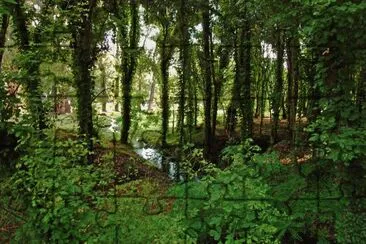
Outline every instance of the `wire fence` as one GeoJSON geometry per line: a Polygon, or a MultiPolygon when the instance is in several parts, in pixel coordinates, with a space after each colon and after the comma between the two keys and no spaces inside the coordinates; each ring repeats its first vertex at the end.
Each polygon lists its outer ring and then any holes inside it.
{"type": "MultiPolygon", "coordinates": [[[[321,219],[326,215],[330,215],[332,223],[337,222],[341,212],[346,212],[350,209],[339,207],[335,213],[333,206],[337,204],[343,206],[344,201],[362,201],[366,200],[366,195],[358,191],[359,186],[353,184],[348,182],[337,182],[337,178],[332,180],[337,184],[337,191],[327,189],[328,186],[323,184],[324,180],[323,176],[317,173],[308,175],[303,169],[304,165],[299,163],[295,162],[297,169],[298,167],[297,176],[305,182],[309,182],[309,193],[304,196],[299,196],[303,189],[299,189],[299,194],[289,197],[282,201],[275,197],[262,197],[261,194],[247,194],[251,189],[248,187],[244,187],[241,195],[237,196],[230,195],[230,187],[229,183],[219,182],[213,182],[208,184],[204,194],[193,193],[191,185],[192,181],[187,177],[187,173],[180,170],[176,173],[177,185],[182,187],[183,192],[178,194],[174,193],[148,194],[121,193],[118,189],[118,184],[121,180],[117,174],[115,174],[114,182],[112,192],[101,196],[111,202],[113,207],[109,209],[94,209],[98,213],[96,216],[96,222],[104,229],[112,229],[114,233],[114,243],[123,243],[122,229],[129,229],[128,224],[122,221],[105,224],[103,215],[120,215],[128,210],[127,204],[135,204],[130,202],[120,200],[133,199],[138,200],[141,206],[141,215],[152,216],[157,216],[167,214],[171,211],[177,211],[172,209],[166,210],[171,202],[180,206],[179,210],[185,217],[187,221],[191,221],[195,220],[200,222],[200,226],[208,226],[207,219],[203,216],[191,218],[190,211],[195,208],[198,202],[203,206],[213,198],[213,192],[217,190],[221,192],[221,199],[223,202],[244,204],[256,202],[259,203],[269,203],[273,205],[284,205],[286,210],[286,218],[291,217],[295,211],[293,206],[297,203],[307,203],[309,208],[304,214],[312,214],[316,216],[314,220],[317,233],[320,232],[322,227],[320,223],[325,222],[321,219]]],[[[48,115],[53,116],[53,121],[58,121],[58,113],[59,99],[68,98],[76,98],[75,94],[62,94],[58,93],[57,84],[54,80],[53,90],[57,92],[46,97],[53,103],[52,110],[48,115]]],[[[27,221],[27,217],[22,214],[23,209],[17,209],[17,206],[14,207],[12,202],[9,202],[8,206],[0,206],[3,211],[23,223],[27,221]]],[[[119,167],[118,157],[118,144],[117,140],[118,134],[114,129],[113,134],[112,147],[108,149],[113,153],[113,168],[119,167]]],[[[226,102],[235,101],[241,102],[251,100],[251,102],[265,100],[267,104],[271,102],[271,97],[253,96],[249,98],[221,98],[221,100],[226,102]]],[[[284,99],[300,99],[310,101],[333,98],[333,96],[315,95],[301,95],[293,97],[287,95],[284,99]]],[[[57,142],[57,125],[55,122],[54,127],[53,143],[48,148],[54,150],[54,156],[59,149],[65,150],[69,148],[68,145],[61,149],[57,142]]],[[[185,239],[186,243],[192,236],[192,232],[198,233],[201,230],[188,228],[185,233],[185,239]]],[[[244,186],[247,182],[259,179],[262,175],[248,175],[242,181],[244,186]]],[[[322,163],[317,161],[316,154],[312,154],[309,162],[320,168],[322,163]]],[[[91,100],[95,103],[95,98],[108,99],[112,96],[105,96],[101,91],[91,100]]],[[[247,210],[254,212],[255,219],[252,221],[257,222],[261,221],[257,210],[247,210]]],[[[297,140],[295,146],[303,146],[308,142],[301,140],[297,140]]],[[[227,218],[242,218],[245,213],[239,214],[237,213],[227,218]]],[[[365,208],[360,208],[354,212],[365,213],[365,208]]],[[[204,96],[196,100],[200,102],[205,101],[204,96]]],[[[220,47],[228,47],[237,48],[238,46],[228,45],[220,47]]],[[[178,101],[178,97],[172,96],[172,101],[178,101]]],[[[180,168],[180,163],[178,159],[175,166],[180,168]]],[[[201,44],[188,44],[191,46],[201,46],[201,44]]],[[[330,48],[327,46],[323,47],[315,47],[319,49],[330,48]]],[[[300,130],[298,123],[294,130],[300,130]]],[[[5,225],[0,219],[0,227],[5,225]]],[[[246,232],[250,232],[250,226],[246,228],[246,232]]],[[[141,99],[141,96],[135,96],[134,99],[141,99]]],[[[312,153],[317,150],[309,148],[312,153]]],[[[19,96],[25,96],[24,94],[18,93],[19,96]]],[[[185,99],[190,99],[190,97],[185,97],[185,99]]],[[[5,147],[8,145],[1,145],[5,147]]]]}
{"type": "MultiPolygon", "coordinates": [[[[150,216],[160,216],[176,210],[167,210],[167,206],[172,202],[181,206],[179,210],[185,217],[187,221],[196,221],[200,222],[200,226],[210,226],[205,217],[192,217],[189,212],[196,207],[196,203],[200,201],[202,206],[213,198],[212,192],[217,190],[221,191],[221,198],[223,202],[244,204],[256,202],[259,203],[269,203],[273,205],[284,204],[286,211],[286,218],[291,217],[295,210],[293,209],[296,203],[307,203],[310,210],[305,211],[304,214],[312,214],[316,216],[314,221],[319,223],[314,225],[319,228],[316,232],[320,232],[322,227],[321,223],[324,216],[328,216],[335,223],[343,211],[350,211],[346,208],[339,208],[337,214],[331,206],[337,205],[342,206],[344,201],[364,201],[366,197],[364,194],[359,194],[357,190],[358,186],[346,183],[338,183],[336,195],[331,189],[328,194],[324,194],[327,190],[321,175],[317,174],[313,175],[308,175],[302,170],[303,164],[298,164],[298,177],[303,178],[302,180],[311,182],[312,189],[309,189],[310,193],[305,196],[292,196],[283,201],[275,197],[262,197],[259,193],[257,196],[252,194],[248,195],[249,189],[244,187],[241,196],[234,196],[230,193],[229,184],[222,182],[209,183],[204,194],[199,194],[192,192],[191,185],[192,181],[188,179],[186,172],[177,172],[178,183],[175,183],[183,188],[183,193],[177,194],[173,193],[149,194],[121,193],[117,188],[119,184],[114,184],[112,192],[102,196],[114,206],[108,209],[96,209],[96,221],[101,228],[113,230],[114,234],[114,243],[123,243],[123,230],[129,228],[128,223],[122,221],[118,221],[106,224],[103,217],[113,215],[121,217],[121,214],[129,210],[127,204],[136,204],[136,202],[130,202],[124,200],[131,199],[137,200],[141,206],[141,215],[150,216]],[[350,186],[353,190],[349,190],[350,186]]],[[[27,222],[26,218],[19,209],[13,209],[11,203],[7,206],[0,206],[7,213],[13,216],[21,222],[27,222]]],[[[117,132],[113,130],[112,148],[108,149],[113,152],[113,159],[114,168],[118,167],[117,157],[118,151],[117,132]]],[[[52,97],[54,102],[53,106],[55,111],[52,114],[54,122],[58,120],[57,108],[58,104],[57,98],[65,96],[56,94],[52,97]]],[[[55,156],[58,149],[67,150],[69,147],[60,148],[57,144],[57,124],[55,130],[53,145],[48,146],[54,150],[55,156]]],[[[185,242],[189,242],[192,238],[192,233],[199,233],[200,229],[188,228],[185,233],[185,242]]],[[[243,185],[247,182],[255,180],[261,177],[260,175],[248,176],[243,179],[243,185]]],[[[228,218],[238,219],[243,218],[243,214],[236,214],[230,213],[228,218]]],[[[255,217],[254,222],[260,222],[258,210],[247,210],[253,212],[255,217]]],[[[319,164],[313,154],[311,162],[318,168],[319,164]]],[[[120,182],[119,176],[115,174],[114,182],[120,182]]],[[[358,211],[363,214],[365,209],[360,208],[358,211]]],[[[249,234],[251,226],[246,229],[249,234]]],[[[177,167],[179,167],[179,161],[177,161],[177,167]]]]}

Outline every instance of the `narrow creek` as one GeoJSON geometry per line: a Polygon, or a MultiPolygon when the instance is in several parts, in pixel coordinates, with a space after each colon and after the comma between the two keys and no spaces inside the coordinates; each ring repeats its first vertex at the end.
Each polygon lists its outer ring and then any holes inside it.
{"type": "Polygon", "coordinates": [[[177,179],[178,175],[177,172],[179,171],[177,162],[172,161],[172,159],[163,155],[163,154],[160,150],[150,147],[143,143],[134,143],[134,151],[140,156],[146,160],[150,162],[155,166],[164,172],[166,172],[171,179],[177,179]]]}
{"type": "MultiPolygon", "coordinates": [[[[180,179],[182,178],[177,176],[179,175],[178,163],[176,162],[170,157],[165,156],[161,150],[153,148],[142,142],[138,141],[133,141],[132,145],[133,145],[134,150],[139,156],[148,161],[159,169],[167,173],[170,178],[175,180],[180,179]]],[[[119,130],[119,126],[117,123],[116,119],[112,118],[109,126],[108,130],[112,132],[116,132],[119,130]]]]}

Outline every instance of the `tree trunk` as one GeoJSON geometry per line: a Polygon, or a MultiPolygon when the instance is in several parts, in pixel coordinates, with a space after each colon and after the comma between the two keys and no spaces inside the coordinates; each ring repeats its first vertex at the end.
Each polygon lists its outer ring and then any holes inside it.
{"type": "Polygon", "coordinates": [[[189,46],[188,48],[189,42],[188,22],[187,13],[187,0],[181,0],[180,3],[179,18],[180,24],[179,22],[180,28],[181,39],[180,54],[180,61],[181,73],[179,81],[179,97],[178,114],[178,118],[179,142],[182,147],[184,143],[185,138],[184,137],[185,105],[186,101],[185,97],[186,95],[186,86],[188,82],[190,76],[189,63],[189,46]]]}
{"type": "Polygon", "coordinates": [[[284,93],[282,98],[281,101],[282,118],[282,120],[287,120],[288,116],[286,108],[287,101],[285,101],[285,96],[288,94],[284,93]]]}
{"type": "Polygon", "coordinates": [[[198,93],[197,89],[198,89],[196,82],[194,84],[194,127],[197,128],[198,124],[198,116],[199,112],[198,99],[198,93]]]}
{"type": "MultiPolygon", "coordinates": [[[[259,134],[262,135],[263,122],[265,114],[267,97],[268,91],[268,85],[271,73],[271,60],[267,58],[264,58],[262,63],[263,67],[262,72],[263,72],[261,84],[260,105],[260,119],[259,134]]],[[[262,52],[262,56],[263,58],[263,54],[262,52]]]]}
{"type": "Polygon", "coordinates": [[[277,54],[276,71],[276,77],[274,89],[274,92],[272,96],[272,104],[273,116],[272,114],[273,121],[271,135],[272,144],[278,141],[278,137],[279,119],[280,109],[282,102],[283,79],[283,59],[284,51],[283,38],[283,34],[279,31],[277,35],[276,50],[277,54]]]}
{"type": "MultiPolygon", "coordinates": [[[[28,107],[34,122],[37,126],[39,130],[43,130],[47,127],[46,125],[45,110],[42,101],[42,95],[39,89],[40,81],[39,67],[41,63],[37,55],[32,49],[30,45],[30,35],[26,24],[27,20],[23,11],[23,5],[20,0],[18,0],[14,6],[13,13],[13,17],[16,31],[18,32],[20,44],[20,48],[23,53],[34,57],[23,67],[25,69],[27,74],[25,78],[25,86],[27,93],[28,107]]],[[[35,38],[34,43],[39,44],[39,38],[35,38]]],[[[35,34],[34,37],[39,37],[39,34],[35,34]]],[[[35,31],[39,31],[37,27],[35,31]]]]}
{"type": "Polygon", "coordinates": [[[224,47],[225,48],[220,48],[219,53],[219,68],[217,76],[217,79],[214,79],[214,91],[212,119],[212,135],[215,136],[217,124],[218,103],[222,92],[222,87],[225,82],[225,79],[224,74],[227,67],[229,65],[230,57],[229,58],[230,53],[228,48],[224,47]]]}
{"type": "Polygon", "coordinates": [[[6,35],[9,23],[9,19],[8,15],[4,14],[2,17],[1,27],[0,34],[0,74],[2,71],[2,65],[4,50],[4,48],[6,40],[6,35]]]}
{"type": "Polygon", "coordinates": [[[167,56],[167,46],[166,48],[167,42],[167,31],[169,30],[164,29],[164,36],[162,44],[161,55],[161,66],[162,88],[161,102],[162,106],[162,146],[164,149],[167,145],[167,137],[169,121],[169,112],[170,114],[169,107],[169,75],[168,71],[169,65],[169,59],[167,56]]]}
{"type": "Polygon", "coordinates": [[[102,112],[107,112],[107,107],[108,95],[106,91],[106,79],[107,79],[106,75],[106,71],[104,65],[102,64],[100,68],[101,72],[101,92],[102,108],[102,112]]]}
{"type": "Polygon", "coordinates": [[[315,86],[316,72],[316,64],[318,63],[318,59],[314,57],[314,55],[312,52],[310,59],[309,66],[307,69],[306,76],[309,83],[310,91],[309,90],[309,95],[307,101],[307,108],[306,115],[309,121],[309,122],[313,122],[320,113],[320,111],[318,108],[318,100],[320,96],[319,86],[315,86]]]}
{"type": "Polygon", "coordinates": [[[235,133],[236,123],[237,110],[239,106],[241,96],[240,93],[241,89],[241,85],[239,75],[239,71],[240,67],[239,63],[239,56],[238,39],[239,41],[238,35],[238,30],[235,31],[237,32],[235,36],[234,45],[235,49],[234,50],[235,72],[234,83],[232,89],[232,94],[230,103],[227,110],[227,123],[226,127],[228,135],[229,138],[233,138],[235,133]]]}
{"type": "Polygon", "coordinates": [[[209,158],[212,148],[212,142],[211,113],[212,91],[212,77],[210,47],[210,34],[211,30],[210,23],[210,15],[208,6],[205,6],[203,10],[202,16],[203,20],[203,38],[204,72],[204,85],[205,89],[204,113],[205,119],[204,117],[205,122],[204,137],[205,140],[204,145],[204,150],[206,158],[209,158]]]}
{"type": "Polygon", "coordinates": [[[364,114],[366,109],[366,67],[364,66],[363,66],[360,73],[360,79],[358,83],[357,94],[357,98],[356,102],[359,109],[360,114],[364,114]]]}
{"type": "Polygon", "coordinates": [[[148,106],[147,110],[148,112],[152,112],[153,103],[154,103],[155,92],[156,80],[154,76],[153,79],[153,80],[151,84],[149,98],[148,102],[148,106]]]}
{"type": "MultiPolygon", "coordinates": [[[[118,76],[114,79],[113,88],[113,96],[115,105],[114,106],[114,110],[115,112],[119,112],[119,101],[120,83],[120,78],[118,76]]],[[[118,32],[119,31],[115,30],[116,40],[117,38],[116,45],[116,57],[118,58],[120,55],[120,46],[118,40],[118,32]]]]}
{"type": "MultiPolygon", "coordinates": [[[[4,51],[4,47],[6,42],[6,35],[9,22],[9,18],[5,13],[2,17],[1,27],[0,34],[0,76],[2,72],[2,64],[4,51]]],[[[0,111],[0,122],[3,123],[8,120],[11,116],[12,113],[8,112],[9,111],[7,108],[9,103],[4,101],[2,101],[2,107],[0,111]]],[[[0,96],[2,100],[4,99],[5,101],[7,94],[7,92],[4,85],[4,82],[0,82],[0,96]]],[[[4,140],[3,137],[2,140],[4,140]]]]}
{"type": "Polygon", "coordinates": [[[263,122],[265,113],[266,103],[267,92],[266,92],[268,84],[269,75],[269,71],[268,70],[270,65],[265,64],[264,66],[263,73],[264,71],[263,79],[261,83],[261,87],[260,104],[260,119],[259,134],[262,135],[263,122]]]}
{"type": "Polygon", "coordinates": [[[194,95],[195,91],[194,90],[194,81],[191,79],[189,79],[187,93],[188,91],[187,109],[186,114],[187,112],[187,122],[188,136],[187,140],[190,144],[192,141],[192,136],[194,125],[194,95]]]}
{"type": "MultiPolygon", "coordinates": [[[[259,62],[259,67],[256,68],[260,70],[256,70],[256,77],[255,82],[256,80],[255,98],[256,103],[255,106],[254,118],[259,118],[261,113],[261,109],[260,105],[261,105],[260,101],[261,87],[262,87],[261,85],[263,82],[262,72],[263,72],[262,66],[262,62],[259,62]]],[[[261,53],[260,55],[262,55],[261,53]]]]}
{"type": "Polygon", "coordinates": [[[253,104],[251,94],[251,36],[250,23],[246,19],[244,28],[241,34],[243,50],[239,53],[244,56],[240,58],[243,74],[240,75],[241,78],[243,78],[242,90],[241,95],[242,93],[241,112],[243,117],[241,127],[241,136],[242,142],[248,138],[252,137],[253,115],[253,104]]]}
{"type": "Polygon", "coordinates": [[[293,43],[292,38],[289,38],[286,43],[286,51],[287,57],[286,61],[287,65],[287,105],[286,103],[288,114],[288,128],[290,135],[292,126],[291,122],[292,122],[291,118],[292,118],[292,109],[293,89],[293,77],[294,73],[293,60],[293,52],[292,54],[293,49],[292,47],[293,43]]]}
{"type": "Polygon", "coordinates": [[[114,82],[114,99],[115,107],[114,109],[117,113],[119,110],[119,78],[116,78],[114,82]]]}
{"type": "Polygon", "coordinates": [[[161,59],[160,68],[162,83],[161,81],[162,87],[161,95],[162,115],[162,146],[164,149],[167,145],[167,137],[169,122],[170,111],[169,110],[169,72],[168,70],[172,52],[169,53],[167,45],[168,45],[169,26],[164,23],[166,22],[162,23],[163,31],[162,29],[163,34],[163,38],[161,44],[161,59]]]}
{"type": "MultiPolygon", "coordinates": [[[[87,143],[89,152],[93,150],[93,141],[92,139],[94,135],[93,122],[92,96],[93,92],[93,81],[90,72],[94,64],[94,57],[95,57],[93,41],[93,35],[92,20],[96,4],[96,0],[90,0],[85,8],[85,12],[88,13],[82,15],[80,20],[77,20],[76,26],[73,26],[73,39],[74,43],[73,64],[73,70],[75,82],[78,106],[77,112],[79,124],[79,133],[83,139],[85,139],[87,143]]],[[[94,161],[91,155],[87,157],[90,164],[94,161]]]]}
{"type": "Polygon", "coordinates": [[[287,106],[288,116],[288,127],[291,145],[293,147],[295,143],[296,117],[297,107],[298,85],[299,76],[298,57],[298,42],[296,38],[290,38],[287,43],[287,52],[288,82],[287,106]]]}
{"type": "MultiPolygon", "coordinates": [[[[122,43],[122,56],[123,54],[122,69],[123,73],[122,88],[123,103],[122,110],[122,118],[123,120],[121,132],[121,144],[127,144],[128,142],[129,131],[131,124],[131,97],[132,82],[136,67],[137,63],[137,47],[139,39],[139,22],[138,5],[136,0],[130,0],[130,5],[131,27],[129,33],[129,46],[127,47],[125,43],[122,43]]],[[[127,36],[126,33],[122,33],[122,42],[127,40],[127,36]]],[[[126,26],[121,27],[126,29],[126,26]]]]}

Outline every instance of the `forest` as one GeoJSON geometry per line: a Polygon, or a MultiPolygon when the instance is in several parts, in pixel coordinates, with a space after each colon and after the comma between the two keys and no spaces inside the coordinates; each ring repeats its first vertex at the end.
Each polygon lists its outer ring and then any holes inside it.
{"type": "Polygon", "coordinates": [[[366,1],[362,0],[0,0],[0,243],[353,243],[366,243],[366,1]]]}

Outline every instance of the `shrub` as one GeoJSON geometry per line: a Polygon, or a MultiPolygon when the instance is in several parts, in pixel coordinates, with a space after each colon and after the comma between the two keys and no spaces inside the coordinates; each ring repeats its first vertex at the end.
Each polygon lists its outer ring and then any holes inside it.
{"type": "MultiPolygon", "coordinates": [[[[288,218],[285,214],[275,207],[270,200],[270,187],[260,175],[259,167],[257,167],[250,161],[255,154],[256,147],[251,147],[249,142],[239,146],[232,146],[224,151],[224,156],[226,160],[231,160],[232,162],[230,166],[224,170],[216,169],[215,173],[194,182],[188,182],[187,185],[183,184],[173,189],[172,192],[178,195],[182,195],[188,192],[188,205],[187,232],[192,238],[196,238],[199,242],[218,241],[232,243],[279,243],[279,234],[286,225],[288,218]]],[[[184,203],[180,201],[177,206],[181,208],[184,203]]]]}
{"type": "Polygon", "coordinates": [[[20,196],[26,209],[27,222],[17,231],[17,241],[35,240],[60,243],[98,240],[99,233],[103,231],[97,221],[97,216],[98,208],[103,207],[103,199],[98,192],[110,183],[111,173],[104,169],[97,168],[92,165],[85,165],[79,164],[88,152],[83,144],[70,141],[57,143],[53,147],[48,145],[48,141],[41,141],[36,144],[34,149],[26,155],[22,157],[17,166],[18,170],[12,178],[14,194],[20,196]]]}

